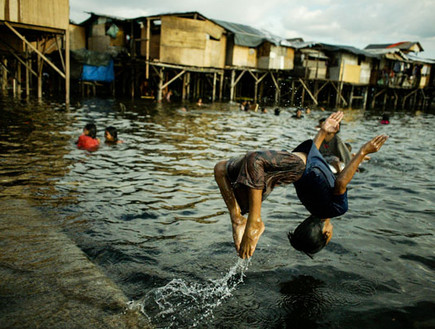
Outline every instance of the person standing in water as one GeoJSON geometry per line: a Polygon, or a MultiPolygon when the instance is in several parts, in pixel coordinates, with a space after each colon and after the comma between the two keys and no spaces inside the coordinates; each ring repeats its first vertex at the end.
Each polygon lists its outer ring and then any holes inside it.
{"type": "Polygon", "coordinates": [[[76,142],[78,148],[81,149],[91,150],[96,150],[100,143],[100,139],[96,138],[97,130],[96,125],[93,123],[88,123],[84,127],[82,135],[81,134],[76,142]]]}
{"type": "Polygon", "coordinates": [[[293,183],[299,198],[311,215],[300,224],[293,233],[289,234],[290,243],[296,249],[311,255],[321,250],[330,240],[332,236],[332,225],[329,219],[343,214],[348,210],[347,195],[347,186],[357,170],[359,165],[367,154],[377,152],[389,137],[382,135],[377,136],[362,146],[346,167],[345,167],[336,178],[318,150],[327,134],[336,132],[343,117],[343,113],[339,111],[330,115],[322,126],[313,140],[308,140],[304,142],[291,152],[268,150],[249,152],[242,156],[218,162],[215,166],[214,173],[216,181],[230,214],[234,244],[239,256],[244,259],[252,257],[260,237],[266,229],[261,217],[261,204],[277,185],[285,185],[293,183]],[[243,217],[248,212],[248,218],[243,217]]]}
{"type": "Polygon", "coordinates": [[[106,127],[105,132],[105,143],[108,144],[119,144],[124,142],[120,140],[118,138],[118,133],[116,128],[112,126],[108,126],[110,127],[106,127]]]}

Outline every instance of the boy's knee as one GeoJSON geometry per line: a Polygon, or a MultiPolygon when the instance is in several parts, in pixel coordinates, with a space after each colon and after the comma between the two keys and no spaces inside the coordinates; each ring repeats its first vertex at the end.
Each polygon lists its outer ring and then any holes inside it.
{"type": "Polygon", "coordinates": [[[226,165],[227,161],[221,161],[217,163],[214,168],[214,173],[215,177],[221,177],[225,175],[226,165]]]}

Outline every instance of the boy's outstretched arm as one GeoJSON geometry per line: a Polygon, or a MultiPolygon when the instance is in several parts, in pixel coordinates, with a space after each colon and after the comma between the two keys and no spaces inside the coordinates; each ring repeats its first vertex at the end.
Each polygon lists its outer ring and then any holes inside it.
{"type": "Polygon", "coordinates": [[[360,149],[344,169],[338,175],[335,183],[334,194],[337,195],[341,195],[345,193],[348,184],[352,179],[360,164],[364,159],[367,154],[374,153],[378,151],[389,137],[385,135],[378,135],[370,141],[363,145],[360,149]]]}
{"type": "Polygon", "coordinates": [[[328,133],[336,133],[339,129],[339,125],[344,115],[342,111],[338,111],[333,113],[327,118],[314,138],[313,141],[317,148],[318,150],[322,144],[323,141],[328,133]]]}

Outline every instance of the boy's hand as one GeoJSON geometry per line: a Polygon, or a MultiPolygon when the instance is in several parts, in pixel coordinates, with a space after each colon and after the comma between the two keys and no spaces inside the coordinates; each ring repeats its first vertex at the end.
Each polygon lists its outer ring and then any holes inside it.
{"type": "Polygon", "coordinates": [[[388,138],[388,136],[384,135],[379,135],[375,137],[370,141],[365,144],[361,147],[361,151],[364,156],[368,154],[377,152],[382,146],[388,138]]]}
{"type": "Polygon", "coordinates": [[[344,115],[342,111],[338,111],[333,113],[325,120],[325,121],[321,127],[321,129],[328,133],[336,133],[339,129],[339,125],[344,115]]]}

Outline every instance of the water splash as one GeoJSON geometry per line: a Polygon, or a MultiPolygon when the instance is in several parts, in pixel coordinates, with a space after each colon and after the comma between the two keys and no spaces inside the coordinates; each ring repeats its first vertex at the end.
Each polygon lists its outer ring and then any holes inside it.
{"type": "Polygon", "coordinates": [[[213,319],[213,310],[224,302],[227,298],[231,297],[233,292],[239,284],[243,282],[244,277],[251,260],[245,260],[239,259],[236,263],[222,279],[210,280],[205,283],[188,282],[182,279],[174,279],[164,286],[154,289],[139,301],[130,301],[127,306],[131,309],[138,309],[155,325],[159,328],[168,328],[195,327],[204,321],[213,319]]]}

